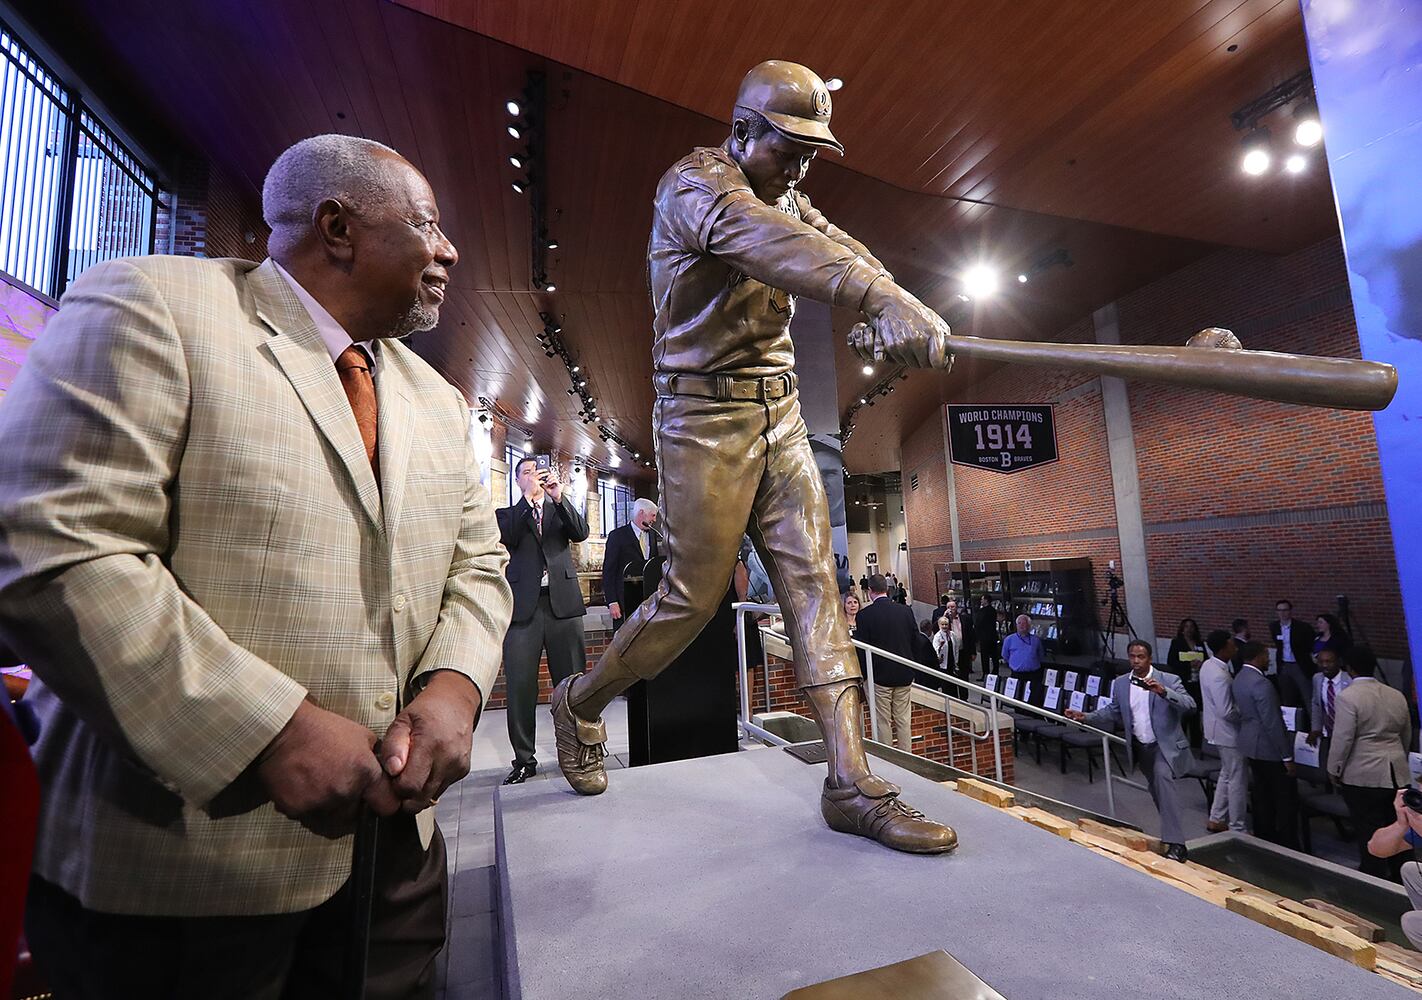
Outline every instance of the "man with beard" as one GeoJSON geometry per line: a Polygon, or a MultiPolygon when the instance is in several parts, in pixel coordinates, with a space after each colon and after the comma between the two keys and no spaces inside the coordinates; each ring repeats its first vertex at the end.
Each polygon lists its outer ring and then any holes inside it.
{"type": "Polygon", "coordinates": [[[429,806],[468,770],[473,728],[495,676],[511,603],[493,511],[468,439],[466,401],[397,338],[434,326],[457,251],[441,231],[435,197],[424,177],[393,150],[372,141],[331,134],[297,142],[272,165],[262,192],[271,256],[265,263],[155,256],[98,264],[76,279],[0,410],[0,639],[33,667],[37,680],[27,697],[42,725],[33,755],[45,790],[26,921],[29,942],[58,996],[198,996],[214,998],[339,995],[353,901],[351,832],[363,807],[379,815],[366,996],[430,997],[446,920],[446,855],[429,806]]]}
{"type": "Polygon", "coordinates": [[[818,75],[798,64],[770,60],[747,73],[735,102],[731,135],[720,147],[696,149],[666,171],[656,192],[648,271],[654,308],[654,408],[666,565],[660,588],[631,615],[592,672],[559,684],[552,705],[561,768],[575,791],[595,795],[606,789],[601,713],[614,696],[639,679],[654,677],[684,649],[715,611],[733,569],[741,536],[747,529],[770,574],[790,641],[798,681],[826,742],[829,773],[821,797],[821,814],[831,828],[913,853],[942,853],[956,846],[955,832],[902,803],[898,788],[871,773],[862,747],[862,673],[850,642],[836,583],[826,495],[799,409],[789,324],[798,294],[863,312],[873,319],[889,358],[908,365],[948,367],[948,328],[941,318],[900,287],[866,248],[830,223],[797,188],[819,150],[843,151],[830,129],[831,95],[818,75]]]}

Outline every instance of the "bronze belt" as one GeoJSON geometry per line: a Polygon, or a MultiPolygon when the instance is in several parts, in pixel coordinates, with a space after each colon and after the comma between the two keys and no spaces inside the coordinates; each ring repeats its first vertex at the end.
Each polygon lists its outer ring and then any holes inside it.
{"type": "Polygon", "coordinates": [[[655,373],[653,377],[654,387],[659,395],[688,395],[708,398],[720,401],[755,401],[779,399],[789,395],[796,387],[797,379],[794,373],[763,377],[738,377],[726,375],[695,375],[680,373],[655,373]]]}

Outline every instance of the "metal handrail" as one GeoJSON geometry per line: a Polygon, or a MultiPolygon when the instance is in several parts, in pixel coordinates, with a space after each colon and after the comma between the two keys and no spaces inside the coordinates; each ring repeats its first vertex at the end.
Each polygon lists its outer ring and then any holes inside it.
{"type": "MultiPolygon", "coordinates": [[[[979,737],[975,731],[959,729],[953,725],[951,706],[957,704],[981,710],[982,706],[943,692],[951,764],[953,732],[966,732],[976,742],[992,737],[994,750],[994,771],[996,782],[1003,784],[1003,776],[998,714],[1000,706],[1006,705],[1067,726],[1094,733],[1101,738],[1102,760],[1109,815],[1116,816],[1113,781],[1120,781],[1128,786],[1144,789],[1144,785],[1121,776],[1113,779],[1109,744],[1115,743],[1129,748],[1127,741],[1122,737],[954,676],[852,638],[855,647],[865,652],[865,669],[871,732],[876,741],[881,742],[877,709],[874,700],[873,660],[877,655],[986,698],[989,718],[988,732],[979,737]]],[[[742,728],[761,734],[766,731],[751,724],[748,665],[745,638],[746,616],[750,614],[780,614],[779,605],[750,602],[734,602],[740,677],[741,713],[742,728]]],[[[768,663],[762,646],[766,710],[771,706],[768,663]]],[[[973,754],[973,772],[977,773],[976,754],[973,754]]],[[[783,633],[771,632],[781,638],[788,639],[783,633]]]]}

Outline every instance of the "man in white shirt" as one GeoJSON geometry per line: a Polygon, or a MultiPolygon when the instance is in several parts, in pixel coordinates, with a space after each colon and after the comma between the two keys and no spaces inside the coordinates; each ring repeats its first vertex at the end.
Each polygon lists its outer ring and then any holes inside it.
{"type": "Polygon", "coordinates": [[[1350,674],[1342,670],[1339,655],[1334,649],[1325,649],[1316,654],[1315,661],[1319,671],[1312,677],[1312,697],[1310,703],[1308,745],[1319,748],[1319,767],[1325,771],[1328,766],[1328,757],[1336,718],[1337,698],[1352,682],[1350,674]]]}
{"type": "Polygon", "coordinates": [[[1166,857],[1179,861],[1187,860],[1182,821],[1175,788],[1175,779],[1185,775],[1193,768],[1194,760],[1182,724],[1183,717],[1196,709],[1196,702],[1184,689],[1177,675],[1155,670],[1152,664],[1152,646],[1138,638],[1127,646],[1131,671],[1112,683],[1110,704],[1089,714],[1070,709],[1064,713],[1068,718],[1101,728],[1123,727],[1137,768],[1143,773],[1161,818],[1161,839],[1167,846],[1166,857]]]}
{"type": "Polygon", "coordinates": [[[1296,707],[1308,705],[1309,682],[1314,672],[1313,645],[1316,637],[1311,625],[1292,619],[1292,603],[1284,598],[1275,603],[1278,620],[1272,623],[1271,632],[1275,648],[1277,671],[1277,685],[1282,705],[1296,707]]]}
{"type": "Polygon", "coordinates": [[[1201,665],[1200,676],[1204,739],[1218,751],[1221,764],[1206,828],[1211,832],[1222,832],[1228,829],[1245,832],[1248,783],[1244,758],[1238,748],[1238,731],[1239,713],[1232,694],[1233,673],[1230,662],[1238,654],[1235,639],[1226,630],[1221,629],[1210,632],[1205,641],[1212,655],[1201,665]]]}

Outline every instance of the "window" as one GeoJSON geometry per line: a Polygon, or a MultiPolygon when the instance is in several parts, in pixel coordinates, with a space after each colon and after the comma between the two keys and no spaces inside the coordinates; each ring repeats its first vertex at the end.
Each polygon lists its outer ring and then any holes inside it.
{"type": "Polygon", "coordinates": [[[81,96],[63,83],[21,43],[7,24],[0,20],[0,269],[40,292],[57,298],[77,275],[99,261],[153,252],[158,190],[153,173],[84,105],[81,96]]]}
{"type": "Polygon", "coordinates": [[[506,446],[505,459],[508,469],[508,506],[515,506],[522,498],[522,493],[516,481],[516,464],[526,457],[532,457],[532,453],[526,453],[520,449],[510,446],[506,446]]]}
{"type": "Polygon", "coordinates": [[[599,491],[601,499],[602,530],[605,537],[615,528],[630,521],[632,506],[636,499],[631,489],[610,479],[599,479],[599,491]]]}

